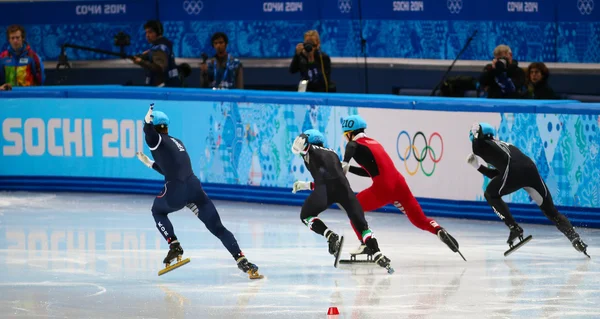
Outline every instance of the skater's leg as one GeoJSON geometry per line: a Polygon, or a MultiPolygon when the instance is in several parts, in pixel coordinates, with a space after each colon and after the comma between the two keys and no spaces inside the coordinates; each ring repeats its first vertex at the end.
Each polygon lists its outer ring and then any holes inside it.
{"type": "Polygon", "coordinates": [[[335,197],[340,206],[342,206],[351,222],[359,232],[361,237],[362,242],[366,245],[369,250],[369,254],[373,254],[376,255],[380,250],[377,241],[374,237],[372,231],[369,227],[365,217],[364,212],[357,198],[349,187],[346,191],[343,186],[338,186],[336,192],[335,197]]]}
{"type": "Polygon", "coordinates": [[[395,271],[390,267],[391,260],[382,254],[378,245],[378,241],[374,236],[372,231],[369,227],[364,215],[364,213],[360,204],[350,188],[345,190],[341,186],[338,190],[338,194],[336,197],[339,203],[345,210],[349,218],[359,231],[361,231],[362,239],[369,251],[368,254],[373,256],[375,262],[380,266],[387,269],[389,273],[393,273],[395,271]]]}
{"type": "Polygon", "coordinates": [[[536,175],[530,184],[531,186],[524,188],[540,208],[546,217],[555,224],[558,229],[570,240],[572,240],[579,236],[568,219],[556,209],[551,195],[546,185],[539,174],[534,174],[536,175]]]}
{"type": "Polygon", "coordinates": [[[507,189],[509,185],[506,182],[504,176],[498,175],[492,179],[488,185],[484,194],[487,202],[502,221],[504,221],[507,226],[516,226],[517,224],[513,217],[507,204],[502,200],[502,196],[510,193],[507,189]]]}
{"type": "Polygon", "coordinates": [[[329,253],[336,256],[336,266],[339,254],[342,243],[340,238],[336,233],[329,229],[328,229],[325,223],[317,216],[322,212],[328,208],[332,203],[328,201],[328,195],[327,186],[323,185],[316,185],[312,193],[308,196],[303,205],[301,211],[300,218],[305,225],[314,232],[325,237],[327,239],[329,248],[329,253]]]}
{"type": "Polygon", "coordinates": [[[399,179],[394,194],[394,198],[393,205],[406,215],[411,223],[418,228],[429,232],[435,235],[441,228],[436,221],[426,216],[418,202],[412,193],[408,185],[404,179],[399,179]]]}
{"type": "MultiPolygon", "coordinates": [[[[378,198],[376,190],[372,186],[357,194],[357,198],[364,213],[377,209],[385,205],[387,203],[378,198]]],[[[351,225],[359,241],[364,244],[362,237],[362,232],[358,230],[354,223],[350,220],[351,225]]]]}
{"type": "Polygon", "coordinates": [[[161,234],[169,244],[173,241],[178,239],[175,234],[173,226],[168,217],[169,213],[182,209],[183,205],[176,207],[173,206],[178,206],[178,201],[181,194],[176,191],[181,188],[171,183],[166,183],[161,193],[154,200],[151,211],[157,228],[161,234]]]}
{"type": "Polygon", "coordinates": [[[189,197],[193,200],[186,205],[204,224],[209,231],[222,242],[223,246],[228,250],[237,264],[239,269],[244,272],[249,274],[250,279],[260,279],[264,277],[258,273],[258,267],[254,264],[249,262],[241,250],[234,236],[222,223],[220,217],[214,204],[204,191],[198,178],[193,178],[188,182],[190,186],[190,192],[189,197]]]}
{"type": "Polygon", "coordinates": [[[186,206],[191,209],[204,224],[209,231],[222,242],[223,246],[227,249],[235,260],[237,260],[241,257],[244,257],[233,234],[223,225],[217,210],[212,201],[202,190],[198,190],[195,201],[186,206]]]}
{"type": "Polygon", "coordinates": [[[168,214],[180,209],[184,206],[180,204],[181,200],[186,198],[181,196],[181,186],[167,183],[164,188],[162,193],[155,198],[151,211],[157,228],[169,245],[169,251],[162,263],[168,264],[173,260],[184,254],[184,252],[174,232],[173,226],[168,217],[168,214]]]}
{"type": "Polygon", "coordinates": [[[317,185],[311,194],[306,199],[301,209],[300,219],[309,229],[318,234],[324,236],[328,235],[328,228],[318,216],[322,212],[328,208],[327,190],[324,185],[317,185]]]}

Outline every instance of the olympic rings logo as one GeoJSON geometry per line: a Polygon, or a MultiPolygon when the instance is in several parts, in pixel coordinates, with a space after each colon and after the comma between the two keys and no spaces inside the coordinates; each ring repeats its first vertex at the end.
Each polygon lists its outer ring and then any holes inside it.
{"type": "Polygon", "coordinates": [[[348,13],[351,11],[352,7],[352,0],[338,0],[338,9],[339,9],[341,13],[348,13]]]}
{"type": "Polygon", "coordinates": [[[442,159],[444,151],[444,145],[442,136],[437,132],[432,133],[427,140],[425,133],[418,131],[411,137],[408,132],[403,130],[398,135],[396,145],[397,153],[400,160],[403,161],[407,173],[411,176],[416,175],[420,168],[423,174],[428,177],[434,174],[436,166],[442,159]],[[412,171],[407,164],[411,158],[415,158],[417,165],[412,171]],[[431,170],[427,172],[423,164],[426,160],[430,160],[433,164],[431,170]],[[440,147],[439,152],[434,151],[433,144],[434,138],[438,138],[440,147]],[[415,145],[416,141],[421,136],[424,145],[423,147],[415,145]],[[401,143],[401,138],[405,135],[408,140],[408,144],[401,143]]]}
{"type": "Polygon", "coordinates": [[[462,0],[447,0],[447,7],[451,14],[458,14],[462,10],[463,4],[462,0]]]}
{"type": "Polygon", "coordinates": [[[583,15],[590,15],[592,12],[594,8],[594,0],[578,0],[577,3],[578,8],[582,16],[583,15]]]}
{"type": "Polygon", "coordinates": [[[203,7],[203,2],[200,0],[191,0],[189,1],[187,0],[183,2],[183,8],[188,14],[189,15],[197,15],[202,11],[203,7]]]}

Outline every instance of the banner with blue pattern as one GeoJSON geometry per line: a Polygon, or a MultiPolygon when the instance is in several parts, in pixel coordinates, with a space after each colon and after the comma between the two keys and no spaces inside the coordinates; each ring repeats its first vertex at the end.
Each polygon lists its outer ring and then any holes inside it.
{"type": "MultiPolygon", "coordinates": [[[[314,128],[324,132],[327,146],[342,156],[346,145],[341,130],[341,119],[350,114],[360,114],[368,121],[367,134],[381,142],[416,195],[422,197],[457,200],[482,200],[487,180],[465,162],[471,150],[468,135],[470,124],[476,121],[488,121],[497,127],[499,138],[520,148],[535,161],[557,204],[578,207],[600,207],[600,114],[531,114],[428,111],[366,108],[302,104],[196,101],[158,101],[155,107],[168,115],[171,121],[170,134],[182,140],[192,160],[194,170],[203,182],[264,187],[291,187],[295,180],[312,180],[301,158],[292,154],[291,145],[295,137],[304,130],[314,128]],[[422,131],[433,151],[424,163],[402,162],[402,152],[411,142],[403,143],[401,131],[407,131],[407,137],[422,131]],[[425,166],[421,175],[418,164],[425,166]]],[[[138,150],[150,154],[144,141],[142,127],[149,100],[67,98],[29,98],[25,99],[3,99],[2,134],[0,140],[2,155],[1,176],[48,176],[144,179],[161,180],[162,176],[140,163],[135,155],[138,150]]],[[[372,184],[368,178],[349,176],[353,189],[358,192],[372,184]]],[[[527,193],[521,191],[506,197],[510,203],[531,203],[527,193]]],[[[413,141],[418,149],[422,148],[421,141],[413,141]]]]}

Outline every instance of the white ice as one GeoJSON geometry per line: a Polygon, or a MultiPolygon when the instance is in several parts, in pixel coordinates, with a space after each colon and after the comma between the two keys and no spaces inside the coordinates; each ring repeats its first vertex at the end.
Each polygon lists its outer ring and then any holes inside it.
{"type": "MultiPolygon", "coordinates": [[[[6,192],[0,195],[0,318],[60,317],[65,318],[327,318],[328,307],[338,307],[341,318],[600,318],[600,269],[595,249],[600,241],[600,230],[579,228],[580,233],[589,246],[590,259],[575,250],[564,236],[553,226],[522,224],[527,234],[533,235],[533,240],[512,255],[505,257],[507,229],[502,223],[440,218],[436,220],[458,240],[467,262],[451,251],[433,235],[415,228],[404,215],[396,214],[368,213],[367,219],[384,253],[391,258],[395,273],[391,275],[377,265],[342,265],[335,269],[324,238],[310,231],[299,219],[299,207],[251,204],[215,201],[224,225],[232,231],[250,261],[257,264],[266,279],[250,281],[236,266],[234,260],[191,211],[186,209],[169,215],[190,263],[163,276],[157,276],[168,247],[155,227],[150,211],[153,197],[128,195],[6,192]]],[[[340,210],[328,210],[320,216],[331,229],[346,236],[343,259],[359,244],[345,215],[340,210]]]]}

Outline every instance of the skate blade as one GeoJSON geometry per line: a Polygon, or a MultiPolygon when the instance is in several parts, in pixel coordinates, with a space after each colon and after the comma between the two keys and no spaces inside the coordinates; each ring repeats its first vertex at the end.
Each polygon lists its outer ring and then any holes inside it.
{"type": "Polygon", "coordinates": [[[171,271],[180,267],[190,262],[190,258],[187,258],[183,260],[172,265],[170,265],[166,267],[158,272],[158,276],[160,276],[171,271]]]}
{"type": "Polygon", "coordinates": [[[338,266],[342,251],[344,240],[344,236],[341,236],[340,239],[340,246],[338,251],[335,257],[334,267],[337,268],[338,266]]]}
{"type": "Polygon", "coordinates": [[[254,270],[250,270],[247,272],[249,276],[249,279],[263,279],[264,277],[263,275],[259,274],[257,270],[253,271],[254,270]]]}
{"type": "Polygon", "coordinates": [[[530,235],[528,236],[517,244],[512,247],[504,253],[504,255],[505,257],[509,255],[524,245],[532,239],[532,235],[530,235]]]}
{"type": "Polygon", "coordinates": [[[464,261],[467,261],[458,248],[454,243],[455,242],[450,241],[452,245],[454,249],[452,249],[453,248],[452,247],[448,247],[451,248],[451,250],[456,250],[455,252],[457,252],[461,257],[464,261]]]}
{"type": "Polygon", "coordinates": [[[467,261],[460,251],[461,250],[457,250],[457,252],[462,258],[465,262],[467,261]]]}
{"type": "Polygon", "coordinates": [[[588,255],[587,251],[582,251],[582,253],[590,259],[592,258],[590,257],[592,256],[588,255]]]}
{"type": "Polygon", "coordinates": [[[374,264],[375,262],[375,261],[371,259],[371,260],[353,259],[346,259],[344,260],[339,260],[339,264],[374,264]]]}
{"type": "Polygon", "coordinates": [[[373,256],[374,255],[364,254],[352,254],[351,252],[350,257],[350,259],[340,260],[339,263],[343,264],[362,263],[375,263],[373,256]],[[357,259],[357,255],[358,257],[360,255],[364,255],[366,256],[366,260],[361,259],[357,259]]]}

